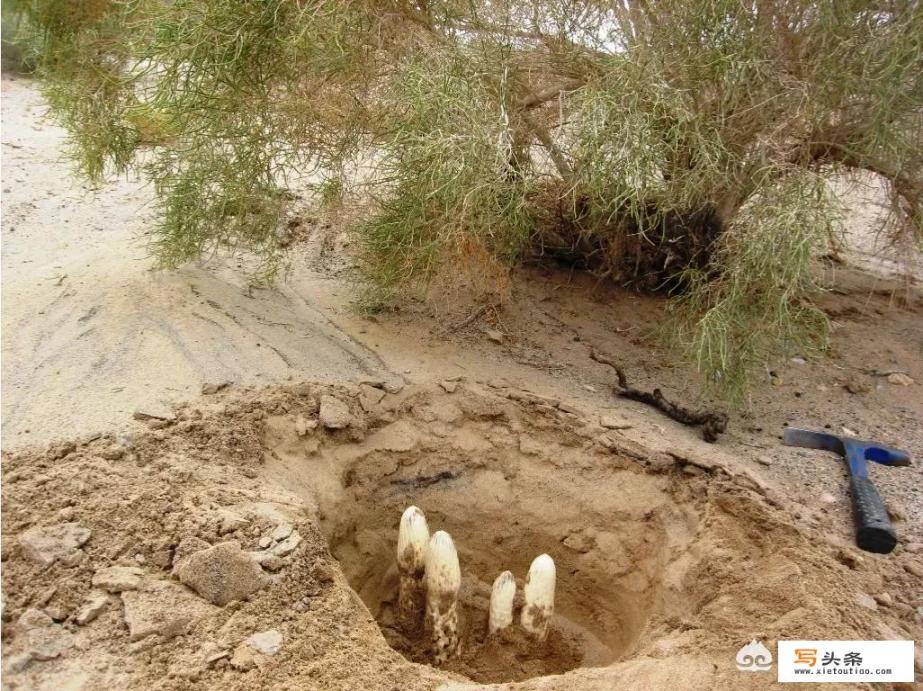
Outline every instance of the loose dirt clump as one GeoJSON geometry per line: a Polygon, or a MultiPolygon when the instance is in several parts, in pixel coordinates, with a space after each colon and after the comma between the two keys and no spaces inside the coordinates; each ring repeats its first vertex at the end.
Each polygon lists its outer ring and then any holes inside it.
{"type": "Polygon", "coordinates": [[[132,430],[4,456],[2,521],[4,685],[11,689],[393,689],[427,689],[468,682],[523,682],[522,688],[665,688],[759,688],[765,680],[737,672],[733,657],[742,644],[759,637],[772,651],[778,638],[920,638],[913,572],[921,557],[902,551],[888,558],[863,555],[791,520],[784,498],[757,476],[699,458],[651,452],[538,393],[459,380],[449,387],[372,381],[341,386],[302,384],[258,390],[225,390],[152,423],[136,421],[132,430]],[[408,638],[395,626],[397,525],[402,512],[411,503],[425,511],[431,530],[448,530],[458,549],[462,574],[460,597],[462,652],[440,669],[432,665],[426,635],[408,638]],[[558,572],[555,615],[545,643],[531,642],[515,625],[494,638],[486,635],[486,609],[492,581],[501,570],[513,571],[520,591],[531,560],[543,552],[553,556],[558,572]],[[338,400],[335,426],[319,420],[321,401],[338,400]],[[233,567],[197,573],[219,562],[233,567]]]}

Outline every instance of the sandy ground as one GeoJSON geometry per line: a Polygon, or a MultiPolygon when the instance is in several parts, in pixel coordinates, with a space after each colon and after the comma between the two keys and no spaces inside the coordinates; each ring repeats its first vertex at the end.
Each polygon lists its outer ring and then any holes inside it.
{"type": "MultiPolygon", "coordinates": [[[[844,466],[831,456],[778,445],[783,424],[828,428],[897,444],[918,458],[923,454],[923,309],[918,292],[880,272],[892,265],[852,253],[853,264],[879,269],[877,276],[838,266],[823,305],[836,325],[831,358],[770,363],[747,412],[732,415],[728,433],[715,445],[644,406],[612,397],[612,370],[588,358],[593,348],[620,361],[638,387],[659,386],[677,399],[704,405],[695,375],[670,365],[646,333],[662,319],[663,303],[553,270],[523,271],[508,302],[468,322],[473,304],[407,304],[401,311],[367,318],[352,311],[348,251],[334,229],[317,223],[284,282],[272,289],[249,290],[244,266],[219,259],[171,273],[152,272],[144,247],[153,217],[150,191],[137,181],[112,181],[94,192],[71,180],[61,153],[62,131],[45,123],[40,99],[27,81],[3,79],[2,275],[4,684],[12,688],[430,688],[476,681],[522,681],[533,688],[764,688],[766,676],[741,674],[732,666],[735,650],[756,636],[773,649],[777,638],[920,638],[923,612],[923,473],[919,467],[870,470],[901,532],[902,547],[886,558],[853,549],[844,466]],[[390,562],[399,512],[413,502],[459,542],[463,573],[462,607],[470,652],[444,671],[405,661],[387,642],[425,664],[393,628],[394,569],[390,562]],[[559,562],[559,613],[554,651],[533,649],[521,641],[483,641],[484,590],[503,567],[522,579],[531,559],[546,550],[559,562]],[[251,554],[276,550],[275,529],[294,524],[301,542],[275,561],[263,558],[264,585],[241,602],[215,606],[178,583],[184,557],[231,540],[251,554]],[[62,530],[62,523],[88,530],[91,537],[48,565],[35,557],[27,531],[62,530]],[[349,425],[339,430],[318,423],[322,395],[335,395],[348,406],[349,425]],[[133,589],[108,591],[93,580],[111,565],[139,569],[133,589]],[[281,653],[255,652],[247,637],[268,629],[282,633],[281,653]],[[79,617],[93,597],[106,605],[92,622],[79,617]],[[202,395],[202,385],[229,383],[218,395],[202,395]],[[178,624],[170,611],[194,612],[178,624]]],[[[849,217],[857,234],[876,212],[874,190],[862,189],[860,210],[849,217]]]]}

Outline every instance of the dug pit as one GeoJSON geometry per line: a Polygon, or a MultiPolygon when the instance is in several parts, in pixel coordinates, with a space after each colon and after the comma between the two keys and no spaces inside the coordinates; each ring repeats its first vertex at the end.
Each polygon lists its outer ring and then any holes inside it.
{"type": "Polygon", "coordinates": [[[690,562],[688,551],[700,521],[696,496],[673,475],[647,472],[638,462],[614,455],[584,434],[571,431],[573,420],[559,411],[498,404],[471,391],[461,391],[453,397],[427,395],[407,396],[386,418],[392,421],[370,432],[362,442],[319,447],[294,433],[284,418],[269,423],[277,473],[285,473],[289,484],[303,482],[326,490],[314,493],[322,529],[349,582],[376,619],[388,644],[412,661],[433,664],[427,638],[406,638],[395,622],[399,578],[395,558],[399,519],[406,506],[416,505],[425,512],[431,531],[447,530],[456,542],[463,580],[459,596],[461,653],[443,667],[479,682],[506,682],[565,672],[575,668],[604,666],[634,654],[654,617],[681,609],[682,583],[690,562]],[[555,613],[548,638],[539,644],[527,639],[518,624],[523,582],[531,561],[542,552],[552,555],[558,568],[555,613]],[[487,613],[492,581],[504,570],[512,571],[517,581],[517,610],[513,625],[499,636],[487,637],[487,613]],[[312,448],[306,465],[304,443],[312,448]]]}

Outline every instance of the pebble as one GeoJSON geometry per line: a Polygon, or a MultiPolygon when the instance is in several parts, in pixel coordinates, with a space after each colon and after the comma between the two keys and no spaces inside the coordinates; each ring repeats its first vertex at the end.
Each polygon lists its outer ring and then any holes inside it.
{"type": "Polygon", "coordinates": [[[191,588],[202,597],[213,604],[222,606],[232,601],[243,599],[267,585],[267,579],[260,566],[246,553],[242,551],[239,542],[229,541],[194,553],[178,562],[175,572],[180,581],[191,588]]]}
{"type": "Polygon", "coordinates": [[[87,625],[94,620],[108,608],[110,603],[110,598],[106,593],[100,592],[90,594],[89,600],[85,602],[78,612],[75,618],[76,623],[81,626],[87,625]]]}
{"type": "Polygon", "coordinates": [[[499,344],[503,342],[503,334],[499,330],[493,329],[485,329],[484,333],[490,341],[499,344]]]}
{"type": "Polygon", "coordinates": [[[633,427],[633,425],[620,416],[609,413],[605,413],[600,416],[600,424],[603,428],[618,430],[629,429],[633,427]]]}
{"type": "Polygon", "coordinates": [[[893,599],[891,595],[887,592],[883,592],[873,596],[875,600],[879,605],[886,606],[891,606],[893,603],[893,599]]]}
{"type": "Polygon", "coordinates": [[[915,380],[905,373],[896,372],[888,375],[887,380],[890,384],[902,386],[910,386],[914,384],[915,380]]]}
{"type": "Polygon", "coordinates": [[[857,592],[855,599],[858,604],[870,610],[877,611],[878,609],[878,604],[874,598],[866,593],[862,592],[857,592]]]}
{"type": "Polygon", "coordinates": [[[819,496],[819,500],[823,503],[827,504],[831,504],[836,503],[837,499],[834,495],[828,492],[824,492],[819,496]]]}
{"type": "Polygon", "coordinates": [[[94,587],[101,588],[111,593],[117,593],[137,589],[144,574],[143,569],[136,567],[118,566],[114,566],[98,570],[91,580],[94,587]]]}
{"type": "Polygon", "coordinates": [[[771,457],[765,455],[757,457],[757,462],[765,466],[770,466],[773,461],[771,457]]]}
{"type": "Polygon", "coordinates": [[[522,434],[519,438],[519,449],[521,453],[528,455],[539,455],[542,451],[542,445],[532,437],[522,434]]]}
{"type": "Polygon", "coordinates": [[[272,656],[278,653],[282,646],[283,638],[282,634],[276,630],[271,630],[254,634],[247,639],[247,643],[255,650],[260,653],[265,655],[272,656]]]}
{"type": "Polygon", "coordinates": [[[374,387],[367,384],[361,384],[359,394],[359,402],[362,408],[367,412],[371,412],[375,410],[383,398],[386,394],[383,389],[374,387]]]}
{"type": "Polygon", "coordinates": [[[259,541],[258,544],[261,549],[266,549],[270,547],[273,543],[273,539],[268,536],[262,536],[259,541]]]}
{"type": "Polygon", "coordinates": [[[247,671],[254,668],[256,664],[255,654],[254,650],[247,645],[241,643],[235,650],[233,655],[230,660],[231,667],[239,671],[247,671]]]}
{"type": "Polygon", "coordinates": [[[153,636],[168,639],[184,633],[192,622],[210,613],[212,609],[174,581],[146,581],[139,589],[121,593],[124,619],[129,631],[130,640],[134,642],[153,636]]]}
{"type": "Polygon", "coordinates": [[[281,523],[271,532],[271,540],[275,542],[281,541],[288,537],[293,531],[293,526],[288,523],[281,523]]]}
{"type": "Polygon", "coordinates": [[[906,562],[904,565],[904,569],[909,573],[914,576],[920,579],[923,579],[923,565],[913,562],[906,562]]]}
{"type": "Polygon", "coordinates": [[[439,382],[439,386],[447,393],[452,394],[457,390],[458,382],[457,380],[446,380],[439,382]]]}
{"type": "Polygon", "coordinates": [[[328,395],[321,396],[319,418],[321,424],[328,429],[341,429],[349,426],[352,422],[352,417],[346,404],[339,399],[328,395]]]}
{"type": "Polygon", "coordinates": [[[302,540],[301,536],[297,531],[293,531],[287,538],[273,547],[271,551],[275,556],[283,557],[292,553],[298,546],[302,540]]]}
{"type": "Polygon", "coordinates": [[[78,554],[79,548],[89,540],[91,536],[90,530],[75,523],[63,523],[46,527],[33,527],[19,535],[19,541],[25,556],[46,566],[50,566],[56,561],[60,560],[67,564],[72,564],[81,558],[82,553],[78,554]]]}

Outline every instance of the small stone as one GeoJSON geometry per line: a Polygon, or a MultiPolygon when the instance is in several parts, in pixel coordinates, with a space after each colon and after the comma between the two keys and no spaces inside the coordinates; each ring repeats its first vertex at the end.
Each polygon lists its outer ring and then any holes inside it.
{"type": "Polygon", "coordinates": [[[259,539],[258,546],[262,549],[266,549],[270,547],[273,543],[273,539],[268,536],[264,536],[259,539]]]}
{"type": "Polygon", "coordinates": [[[261,567],[267,571],[274,573],[278,572],[284,567],[286,563],[284,559],[278,556],[271,554],[267,554],[259,560],[261,567]]]}
{"type": "Polygon", "coordinates": [[[203,395],[213,395],[226,388],[230,386],[230,382],[224,381],[226,382],[214,383],[207,383],[203,384],[201,391],[203,395]]]}
{"type": "Polygon", "coordinates": [[[353,420],[346,404],[339,399],[328,395],[321,396],[319,418],[322,425],[329,429],[341,429],[349,426],[353,420]]]}
{"type": "Polygon", "coordinates": [[[879,605],[884,606],[891,606],[893,603],[893,599],[891,595],[887,592],[883,592],[873,596],[875,600],[879,605]]]}
{"type": "Polygon", "coordinates": [[[281,523],[271,532],[271,540],[275,542],[281,541],[288,537],[293,531],[293,526],[288,523],[281,523]]]}
{"type": "Polygon", "coordinates": [[[499,344],[503,342],[503,334],[499,330],[493,329],[485,329],[484,333],[490,341],[494,342],[499,344]]]}
{"type": "Polygon", "coordinates": [[[871,610],[877,611],[878,605],[875,599],[871,596],[863,592],[858,592],[855,597],[856,601],[859,605],[871,610]]]}
{"type": "Polygon", "coordinates": [[[790,362],[794,364],[800,365],[804,365],[807,364],[807,360],[805,358],[798,356],[790,358],[790,362]]]}
{"type": "Polygon", "coordinates": [[[820,502],[827,504],[831,504],[836,503],[837,499],[835,496],[828,492],[823,492],[819,497],[820,502]]]}
{"type": "Polygon", "coordinates": [[[858,553],[844,549],[839,549],[836,554],[836,559],[841,563],[851,569],[855,570],[864,564],[864,559],[858,553]]]}
{"type": "Polygon", "coordinates": [[[542,446],[538,441],[531,437],[523,434],[519,438],[519,449],[521,453],[528,455],[540,455],[542,451],[542,446]]]}
{"type": "Polygon", "coordinates": [[[888,514],[893,521],[905,521],[907,518],[907,512],[903,505],[893,499],[888,501],[886,508],[888,514]]]}
{"type": "Polygon", "coordinates": [[[246,527],[248,523],[245,519],[239,516],[231,514],[225,514],[222,519],[219,528],[219,534],[224,535],[237,531],[246,527]]]}
{"type": "Polygon", "coordinates": [[[757,462],[765,466],[770,466],[773,462],[771,457],[765,455],[757,457],[757,462]]]}
{"type": "Polygon", "coordinates": [[[904,545],[904,551],[911,554],[916,554],[923,553],[923,542],[914,542],[904,545]]]}
{"type": "Polygon", "coordinates": [[[223,606],[232,601],[243,599],[265,586],[268,580],[259,565],[246,553],[241,550],[239,543],[233,541],[221,543],[208,549],[193,553],[178,563],[175,572],[181,582],[188,586],[212,604],[223,606]]]}
{"type": "Polygon", "coordinates": [[[256,651],[267,656],[272,656],[279,652],[281,648],[283,640],[282,634],[276,630],[271,630],[254,634],[247,639],[247,643],[256,651]]]}
{"type": "Polygon", "coordinates": [[[18,628],[22,631],[30,631],[39,628],[51,627],[54,623],[51,617],[41,610],[34,608],[29,608],[23,613],[17,621],[18,628]]]}
{"type": "Polygon", "coordinates": [[[226,648],[224,648],[213,642],[206,642],[199,651],[199,654],[204,664],[210,666],[221,660],[230,656],[230,651],[226,648]]]}
{"type": "Polygon", "coordinates": [[[862,394],[867,393],[871,390],[871,386],[867,378],[855,375],[846,382],[845,387],[851,394],[862,394]]]}
{"type": "Polygon", "coordinates": [[[399,420],[376,431],[368,440],[369,446],[376,449],[396,453],[408,452],[416,448],[419,442],[419,435],[415,427],[406,420],[399,420]]]}
{"type": "Polygon", "coordinates": [[[367,384],[361,384],[359,390],[359,401],[362,408],[367,412],[372,412],[377,408],[386,393],[383,389],[374,387],[367,384]]]}
{"type": "Polygon", "coordinates": [[[28,652],[34,660],[43,661],[51,660],[59,657],[73,646],[74,642],[73,636],[60,625],[52,625],[52,626],[31,630],[28,635],[28,652]]]}
{"type": "Polygon", "coordinates": [[[633,425],[617,415],[610,413],[605,413],[600,416],[600,424],[603,428],[618,430],[629,429],[633,427],[633,425]]]}
{"type": "Polygon", "coordinates": [[[395,379],[386,381],[383,385],[384,390],[388,393],[393,394],[399,393],[403,390],[404,386],[403,382],[395,379]]]}
{"type": "Polygon", "coordinates": [[[195,536],[189,536],[181,540],[175,549],[173,556],[174,573],[179,562],[191,554],[207,549],[211,547],[210,543],[195,536]]]}
{"type": "Polygon", "coordinates": [[[166,422],[174,420],[174,413],[164,406],[159,408],[141,409],[134,411],[132,417],[136,420],[145,422],[156,421],[166,422]]]}
{"type": "Polygon", "coordinates": [[[322,562],[318,562],[313,566],[312,573],[313,577],[320,583],[326,584],[331,583],[335,580],[335,571],[329,564],[322,562]]]}
{"type": "Polygon", "coordinates": [[[306,436],[309,431],[316,429],[317,425],[317,421],[313,420],[309,420],[302,415],[298,415],[295,420],[295,432],[301,437],[306,436]]]}
{"type": "Polygon", "coordinates": [[[31,652],[25,652],[9,658],[6,668],[9,673],[16,673],[24,671],[31,663],[34,659],[31,652]]]}
{"type": "Polygon", "coordinates": [[[256,667],[256,653],[249,645],[241,644],[235,650],[233,655],[230,660],[231,667],[239,671],[247,671],[256,667]]]}
{"type": "Polygon", "coordinates": [[[107,609],[110,603],[110,598],[106,593],[100,592],[90,593],[89,599],[82,605],[75,618],[76,623],[81,626],[87,625],[94,620],[107,609]]]}
{"type": "Polygon", "coordinates": [[[919,579],[923,579],[923,566],[915,562],[908,561],[904,565],[904,569],[909,573],[919,579]]]}
{"type": "Polygon", "coordinates": [[[915,380],[905,373],[896,372],[888,375],[887,380],[890,384],[902,386],[910,386],[914,384],[915,380]]]}
{"type": "Polygon", "coordinates": [[[287,538],[273,547],[271,551],[275,556],[283,557],[292,553],[298,546],[302,540],[301,536],[297,531],[293,531],[287,538]]]}
{"type": "Polygon", "coordinates": [[[49,566],[58,560],[72,560],[80,547],[88,541],[91,535],[91,531],[75,523],[64,523],[46,527],[33,527],[19,535],[19,541],[25,556],[44,565],[49,566]]]}
{"type": "Polygon", "coordinates": [[[146,581],[138,590],[126,591],[121,594],[124,607],[124,618],[129,630],[130,640],[134,642],[152,636],[168,639],[184,633],[191,623],[211,612],[210,606],[197,599],[183,587],[171,581],[158,581],[146,581]]]}
{"type": "Polygon", "coordinates": [[[125,456],[125,448],[115,445],[113,445],[99,452],[99,455],[106,460],[118,460],[125,456]]]}
{"type": "Polygon", "coordinates": [[[101,588],[111,593],[119,593],[125,591],[137,589],[144,574],[143,569],[136,567],[118,566],[114,566],[98,570],[91,580],[94,587],[101,588]]]}
{"type": "Polygon", "coordinates": [[[439,383],[440,387],[447,393],[451,394],[455,392],[458,386],[458,382],[454,380],[445,380],[440,382],[439,383]]]}

